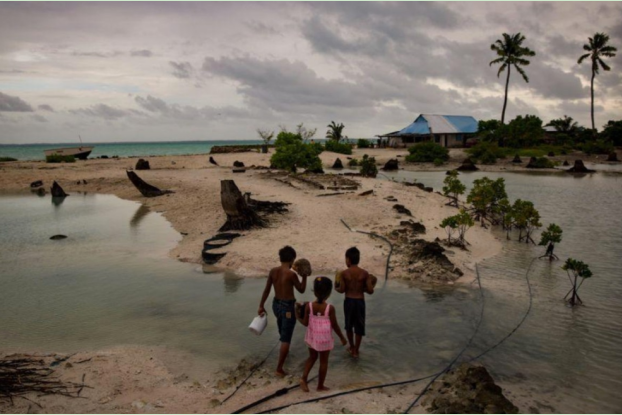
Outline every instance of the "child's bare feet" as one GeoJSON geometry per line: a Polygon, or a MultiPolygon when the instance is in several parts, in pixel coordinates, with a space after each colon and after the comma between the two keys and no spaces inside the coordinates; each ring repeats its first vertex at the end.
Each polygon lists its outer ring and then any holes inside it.
{"type": "Polygon", "coordinates": [[[308,382],[303,379],[301,379],[300,382],[300,388],[305,392],[309,392],[309,388],[307,383],[308,382]]]}
{"type": "Polygon", "coordinates": [[[289,374],[283,370],[277,370],[276,372],[275,370],[275,375],[280,378],[283,378],[289,374]]]}
{"type": "Polygon", "coordinates": [[[327,391],[331,390],[330,389],[330,388],[323,386],[318,386],[317,389],[318,392],[327,391]]]}
{"type": "Polygon", "coordinates": [[[351,347],[347,347],[346,350],[348,353],[349,354],[352,356],[354,355],[353,348],[351,347]]]}

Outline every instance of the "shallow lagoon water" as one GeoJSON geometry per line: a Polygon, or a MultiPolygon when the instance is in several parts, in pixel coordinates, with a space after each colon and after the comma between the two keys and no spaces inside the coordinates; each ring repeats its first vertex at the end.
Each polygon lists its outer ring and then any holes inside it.
{"type": "MultiPolygon", "coordinates": [[[[258,338],[247,332],[265,280],[239,279],[229,274],[205,274],[195,265],[179,263],[166,255],[181,237],[161,216],[138,205],[112,196],[74,194],[56,207],[49,197],[9,196],[0,197],[0,284],[0,348],[65,352],[121,345],[163,345],[189,352],[208,369],[234,365],[243,357],[261,359],[277,341],[276,326],[271,319],[266,333],[258,338]],[[69,238],[54,242],[47,238],[61,232],[69,238]]],[[[621,412],[622,364],[622,286],[616,262],[622,255],[621,220],[616,203],[622,200],[620,175],[594,174],[580,178],[540,175],[476,172],[459,176],[468,185],[481,176],[505,177],[509,197],[533,200],[542,215],[544,224],[554,221],[564,228],[564,241],[555,250],[561,258],[571,256],[589,262],[595,276],[584,284],[581,295],[587,306],[569,310],[561,299],[570,286],[560,264],[536,260],[530,276],[533,287],[533,310],[523,326],[505,343],[481,359],[497,379],[519,386],[525,397],[545,394],[540,411],[585,412],[621,412]]],[[[426,291],[409,288],[403,283],[389,281],[385,288],[368,299],[368,335],[360,362],[353,362],[339,348],[332,354],[329,380],[334,387],[353,383],[400,380],[437,371],[452,359],[472,335],[480,312],[479,294],[475,285],[426,291]]],[[[486,310],[481,330],[461,360],[468,360],[500,340],[517,324],[530,303],[524,274],[528,263],[544,249],[511,241],[504,244],[504,253],[480,265],[486,310]]],[[[289,368],[300,372],[307,353],[303,343],[304,330],[297,326],[289,368]]],[[[445,173],[401,173],[440,190],[445,173]]],[[[342,322],[341,297],[332,296],[339,318],[342,322]]],[[[273,365],[277,356],[273,355],[267,364],[273,365]]],[[[312,299],[309,292],[302,299],[312,299]]]]}

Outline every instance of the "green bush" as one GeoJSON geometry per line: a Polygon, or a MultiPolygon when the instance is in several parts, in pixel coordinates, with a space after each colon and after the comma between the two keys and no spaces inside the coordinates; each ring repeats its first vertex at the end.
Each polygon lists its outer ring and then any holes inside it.
{"type": "Polygon", "coordinates": [[[369,157],[365,154],[360,162],[360,172],[362,176],[367,177],[376,177],[378,172],[376,164],[376,161],[374,157],[369,157]]]}
{"type": "Polygon", "coordinates": [[[10,157],[0,157],[0,162],[4,162],[17,161],[17,159],[10,157]]]}
{"type": "Polygon", "coordinates": [[[589,155],[594,154],[608,154],[613,150],[613,146],[610,142],[606,142],[600,139],[598,140],[585,142],[579,146],[579,149],[589,155]]]}
{"type": "Polygon", "coordinates": [[[489,142],[479,142],[478,144],[472,147],[467,151],[470,155],[472,160],[478,161],[483,164],[494,164],[497,160],[497,158],[503,158],[506,156],[506,152],[503,149],[499,148],[497,144],[489,142]]]}
{"type": "Polygon", "coordinates": [[[345,143],[334,140],[327,140],[325,144],[325,150],[328,151],[337,153],[341,154],[350,155],[352,154],[352,145],[348,143],[345,143]]]}
{"type": "Polygon", "coordinates": [[[369,140],[365,139],[358,139],[357,144],[357,148],[362,149],[371,147],[371,143],[369,140]]]}
{"type": "Polygon", "coordinates": [[[76,160],[74,156],[72,155],[62,155],[55,154],[47,156],[46,157],[46,162],[49,163],[59,163],[63,162],[70,163],[74,163],[76,160]]]}
{"type": "Polygon", "coordinates": [[[549,159],[546,157],[536,157],[534,161],[529,163],[528,167],[539,168],[554,168],[555,166],[554,162],[549,159]]]}
{"type": "Polygon", "coordinates": [[[622,120],[616,121],[610,120],[604,127],[604,129],[600,135],[602,139],[606,142],[611,143],[616,146],[622,146],[622,120]]]}
{"type": "Polygon", "coordinates": [[[354,158],[348,161],[348,166],[351,167],[356,167],[360,164],[359,163],[358,159],[354,159],[354,158]]]}
{"type": "Polygon", "coordinates": [[[433,164],[436,166],[440,166],[444,163],[442,159],[436,158],[435,160],[434,158],[433,164]]]}
{"type": "Polygon", "coordinates": [[[322,146],[316,143],[312,144],[308,144],[304,143],[302,137],[298,134],[285,131],[281,131],[277,137],[275,144],[276,150],[270,159],[271,163],[275,168],[287,170],[295,172],[297,168],[303,168],[310,171],[317,172],[322,171],[322,163],[318,156],[322,150],[322,146]]]}
{"type": "Polygon", "coordinates": [[[408,149],[410,155],[406,156],[406,161],[411,162],[433,162],[437,159],[443,161],[447,161],[449,158],[449,153],[448,149],[438,144],[429,141],[417,144],[416,144],[408,149]]]}

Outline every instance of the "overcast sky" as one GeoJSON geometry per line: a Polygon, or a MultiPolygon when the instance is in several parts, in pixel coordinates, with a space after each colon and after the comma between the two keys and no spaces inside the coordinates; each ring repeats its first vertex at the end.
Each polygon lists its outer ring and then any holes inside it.
{"type": "Polygon", "coordinates": [[[404,128],[420,113],[471,115],[478,119],[500,118],[505,77],[497,78],[497,67],[488,67],[494,55],[489,46],[505,32],[526,35],[526,45],[537,53],[526,70],[531,82],[527,84],[513,71],[506,120],[520,114],[537,114],[546,122],[566,114],[589,127],[589,63],[577,64],[584,42],[597,31],[607,32],[620,53],[607,61],[613,69],[596,77],[596,124],[600,127],[610,119],[622,119],[622,3],[569,2],[434,3],[238,3],[163,3],[0,2],[0,143],[66,142],[76,140],[79,133],[86,142],[127,141],[257,139],[256,128],[277,129],[280,124],[292,128],[299,123],[318,128],[317,137],[323,137],[331,119],[345,124],[344,134],[350,137],[368,137],[404,128]]]}

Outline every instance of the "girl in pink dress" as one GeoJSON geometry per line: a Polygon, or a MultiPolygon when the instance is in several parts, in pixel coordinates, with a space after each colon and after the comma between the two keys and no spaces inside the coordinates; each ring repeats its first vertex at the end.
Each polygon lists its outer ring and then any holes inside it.
{"type": "Polygon", "coordinates": [[[309,392],[308,383],[308,376],[319,355],[320,362],[319,377],[317,391],[323,391],[329,390],[324,384],[327,372],[329,355],[334,346],[334,341],[332,335],[333,329],[339,337],[343,345],[347,345],[347,340],[344,336],[337,322],[334,307],[325,302],[332,292],[332,281],[326,277],[321,276],[314,279],[314,293],[316,297],[316,301],[305,305],[303,318],[299,321],[308,328],[304,337],[309,349],[309,357],[306,362],[304,372],[300,382],[301,388],[304,392],[309,392]]]}

